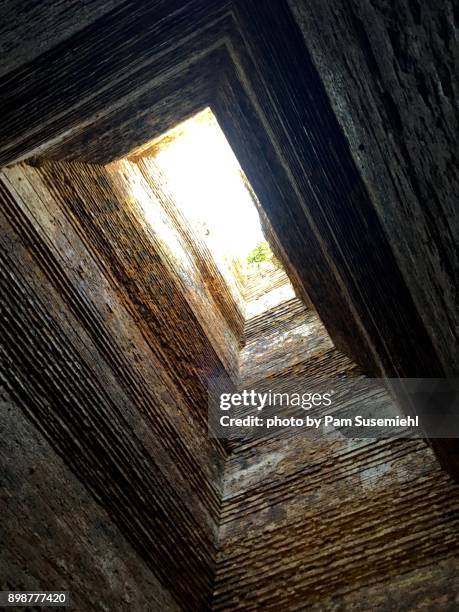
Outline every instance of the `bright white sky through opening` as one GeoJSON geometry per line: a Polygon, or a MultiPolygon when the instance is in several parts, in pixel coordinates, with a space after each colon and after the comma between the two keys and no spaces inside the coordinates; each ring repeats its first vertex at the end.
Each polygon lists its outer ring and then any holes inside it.
{"type": "Polygon", "coordinates": [[[217,260],[223,256],[226,260],[236,258],[245,261],[249,253],[258,245],[265,240],[261,229],[259,216],[251,196],[242,179],[242,170],[230,146],[210,109],[206,109],[192,118],[184,122],[163,136],[155,153],[155,157],[182,212],[207,243],[217,260]]]}

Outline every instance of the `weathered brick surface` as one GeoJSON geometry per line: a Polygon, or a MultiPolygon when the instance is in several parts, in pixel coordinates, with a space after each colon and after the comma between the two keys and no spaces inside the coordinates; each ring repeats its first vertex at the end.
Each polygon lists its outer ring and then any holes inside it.
{"type": "MultiPolygon", "coordinates": [[[[15,166],[1,174],[2,382],[15,403],[32,420],[111,518],[146,564],[144,571],[154,573],[180,607],[199,610],[208,604],[215,561],[223,463],[226,453],[220,442],[207,437],[207,378],[234,370],[226,322],[216,307],[207,302],[207,324],[192,303],[190,287],[173,266],[178,263],[161,250],[161,241],[145,224],[135,201],[117,169],[49,164],[45,167],[15,166]],[[225,337],[228,351],[221,360],[205,332],[210,325],[217,350],[225,337]]],[[[40,520],[39,514],[30,522],[26,521],[12,554],[18,559],[28,556],[35,526],[40,520]]],[[[28,586],[38,583],[46,587],[50,558],[41,567],[38,563],[30,570],[28,586]]],[[[87,556],[82,562],[82,574],[91,575],[91,561],[87,556]]],[[[6,523],[7,533],[13,538],[14,524],[6,523]]],[[[19,576],[6,573],[2,579],[13,581],[19,576]]],[[[195,282],[203,282],[195,268],[195,282]]],[[[52,546],[42,554],[53,555],[52,546]]],[[[52,491],[45,503],[52,503],[52,491]]]]}
{"type": "Polygon", "coordinates": [[[134,609],[140,612],[163,611],[179,611],[180,606],[145,563],[135,552],[129,542],[115,526],[109,513],[97,502],[35,426],[27,419],[18,405],[4,396],[0,404],[1,418],[0,422],[1,508],[0,535],[1,544],[0,565],[0,584],[2,589],[37,590],[69,590],[74,610],[103,611],[119,610],[125,612],[134,609]]]}
{"type": "MultiPolygon", "coordinates": [[[[457,595],[459,559],[459,488],[439,468],[431,451],[423,440],[347,440],[332,433],[313,441],[300,434],[275,432],[236,445],[226,464],[214,604],[214,610],[380,610],[457,609],[457,595]]],[[[248,389],[256,382],[268,388],[284,376],[288,385],[282,391],[300,392],[302,376],[362,376],[359,368],[334,348],[316,314],[292,300],[265,315],[265,325],[258,319],[246,323],[252,333],[241,355],[241,376],[248,389]]]]}
{"type": "MultiPolygon", "coordinates": [[[[136,214],[121,170],[140,176],[129,162],[107,168],[97,165],[120,159],[182,118],[211,103],[259,197],[273,245],[305,303],[312,300],[336,345],[368,371],[427,376],[457,373],[457,112],[457,59],[453,2],[284,0],[254,2],[197,0],[78,2],[67,0],[24,3],[18,11],[10,0],[3,3],[2,35],[0,157],[2,166],[33,156],[93,163],[92,169],[80,163],[9,168],[2,173],[0,250],[2,377],[12,401],[30,418],[68,467],[59,472],[58,460],[51,452],[47,482],[71,479],[69,468],[97,501],[112,534],[100,543],[109,550],[115,539],[129,567],[118,568],[122,577],[134,589],[140,579],[152,588],[151,597],[133,599],[133,606],[197,609],[207,606],[212,586],[225,448],[207,438],[205,427],[206,378],[210,372],[235,372],[235,339],[240,320],[222,294],[211,300],[219,281],[213,271],[201,284],[195,267],[188,285],[148,233],[136,214]],[[123,537],[137,552],[128,552],[123,537]]],[[[421,442],[313,446],[281,439],[241,446],[229,461],[224,510],[223,553],[217,586],[217,609],[297,608],[338,609],[403,609],[453,609],[457,562],[457,491],[421,442]]],[[[355,365],[323,336],[305,344],[290,326],[294,318],[283,309],[271,314],[285,336],[290,356],[261,319],[250,325],[248,353],[253,376],[357,371],[355,365]],[[297,357],[306,346],[315,348],[305,362],[297,357]]],[[[28,571],[22,561],[31,553],[28,536],[36,523],[16,506],[25,538],[14,538],[14,584],[32,588],[37,576],[62,578],[64,572],[34,558],[28,571]]],[[[83,527],[74,552],[86,575],[105,588],[111,573],[91,563],[92,549],[83,527]]],[[[53,516],[53,498],[44,496],[39,506],[60,547],[69,533],[53,516]]],[[[458,476],[457,445],[444,440],[435,444],[444,466],[458,476]]],[[[19,460],[7,487],[35,461],[14,448],[19,460]]],[[[36,506],[37,489],[26,488],[25,509],[36,506]]],[[[90,525],[90,518],[76,508],[77,524],[90,525]]],[[[304,315],[312,330],[321,327],[311,312],[304,315]]],[[[95,610],[94,600],[80,599],[80,609],[95,610]]],[[[84,499],[75,480],[68,493],[84,499]]],[[[122,595],[120,584],[112,577],[113,593],[122,595]]]]}
{"type": "Polygon", "coordinates": [[[457,17],[453,1],[425,2],[414,0],[347,0],[343,2],[289,0],[339,121],[349,143],[354,160],[369,189],[376,209],[424,320],[449,375],[457,375],[459,369],[457,348],[459,336],[459,224],[457,198],[459,183],[457,135],[459,127],[459,116],[457,111],[459,59],[457,43],[457,17]]]}

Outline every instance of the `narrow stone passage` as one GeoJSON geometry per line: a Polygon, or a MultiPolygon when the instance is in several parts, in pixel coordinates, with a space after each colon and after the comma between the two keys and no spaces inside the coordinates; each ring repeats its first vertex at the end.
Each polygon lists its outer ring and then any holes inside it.
{"type": "Polygon", "coordinates": [[[453,0],[150,0],[0,0],[0,86],[2,105],[0,128],[0,608],[7,592],[69,592],[71,610],[79,612],[459,612],[459,227],[457,5],[453,0]],[[270,430],[264,420],[273,405],[240,401],[247,388],[293,396],[314,391],[316,382],[333,392],[333,405],[288,405],[283,417],[304,408],[308,430],[284,420],[270,430]],[[379,418],[394,410],[421,420],[426,403],[436,429],[419,424],[418,439],[389,439],[339,421],[362,409],[379,418]],[[408,388],[412,381],[425,402],[418,407],[408,388]],[[221,411],[236,423],[230,433],[221,411]],[[392,404],[381,382],[394,392],[392,404]]]}

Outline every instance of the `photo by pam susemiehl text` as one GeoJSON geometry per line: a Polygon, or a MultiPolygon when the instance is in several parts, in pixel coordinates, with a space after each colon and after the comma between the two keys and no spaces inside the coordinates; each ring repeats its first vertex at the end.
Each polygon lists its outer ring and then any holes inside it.
{"type": "Polygon", "coordinates": [[[419,427],[419,416],[414,417],[374,418],[366,418],[360,415],[350,418],[345,417],[341,418],[331,415],[325,415],[322,417],[313,417],[308,415],[304,417],[283,417],[277,416],[266,418],[253,415],[249,415],[245,417],[231,417],[227,414],[220,416],[220,425],[223,427],[265,427],[269,429],[275,427],[305,427],[319,429],[321,426],[338,428],[351,427],[419,427]]]}

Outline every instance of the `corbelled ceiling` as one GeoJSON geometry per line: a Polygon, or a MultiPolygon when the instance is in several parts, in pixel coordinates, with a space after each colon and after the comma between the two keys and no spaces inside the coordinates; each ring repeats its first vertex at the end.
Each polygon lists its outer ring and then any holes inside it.
{"type": "MultiPolygon", "coordinates": [[[[136,180],[151,199],[158,195],[142,174],[139,147],[207,105],[213,110],[259,199],[266,233],[304,303],[312,302],[337,348],[372,376],[429,377],[455,376],[459,373],[458,330],[459,219],[457,205],[457,124],[452,2],[426,7],[411,0],[392,2],[297,0],[182,0],[103,2],[82,3],[64,0],[17,7],[13,1],[3,2],[1,93],[0,149],[2,216],[2,337],[10,339],[3,353],[7,405],[19,405],[37,429],[21,422],[44,464],[65,458],[142,557],[162,578],[147,606],[203,608],[208,604],[217,547],[216,534],[225,446],[205,436],[206,370],[232,372],[235,351],[224,346],[219,326],[202,321],[190,305],[194,299],[141,224],[130,199],[129,185],[136,180]],[[51,461],[37,436],[42,433],[58,453],[51,461]]],[[[459,450],[456,440],[432,440],[432,445],[444,469],[459,478],[459,450]]],[[[80,517],[82,538],[105,538],[110,520],[95,508],[80,517]]],[[[219,306],[211,314],[225,331],[241,330],[237,313],[219,306]]],[[[127,553],[121,576],[136,575],[135,562],[127,553]]],[[[77,481],[68,485],[77,497],[77,481]]]]}

